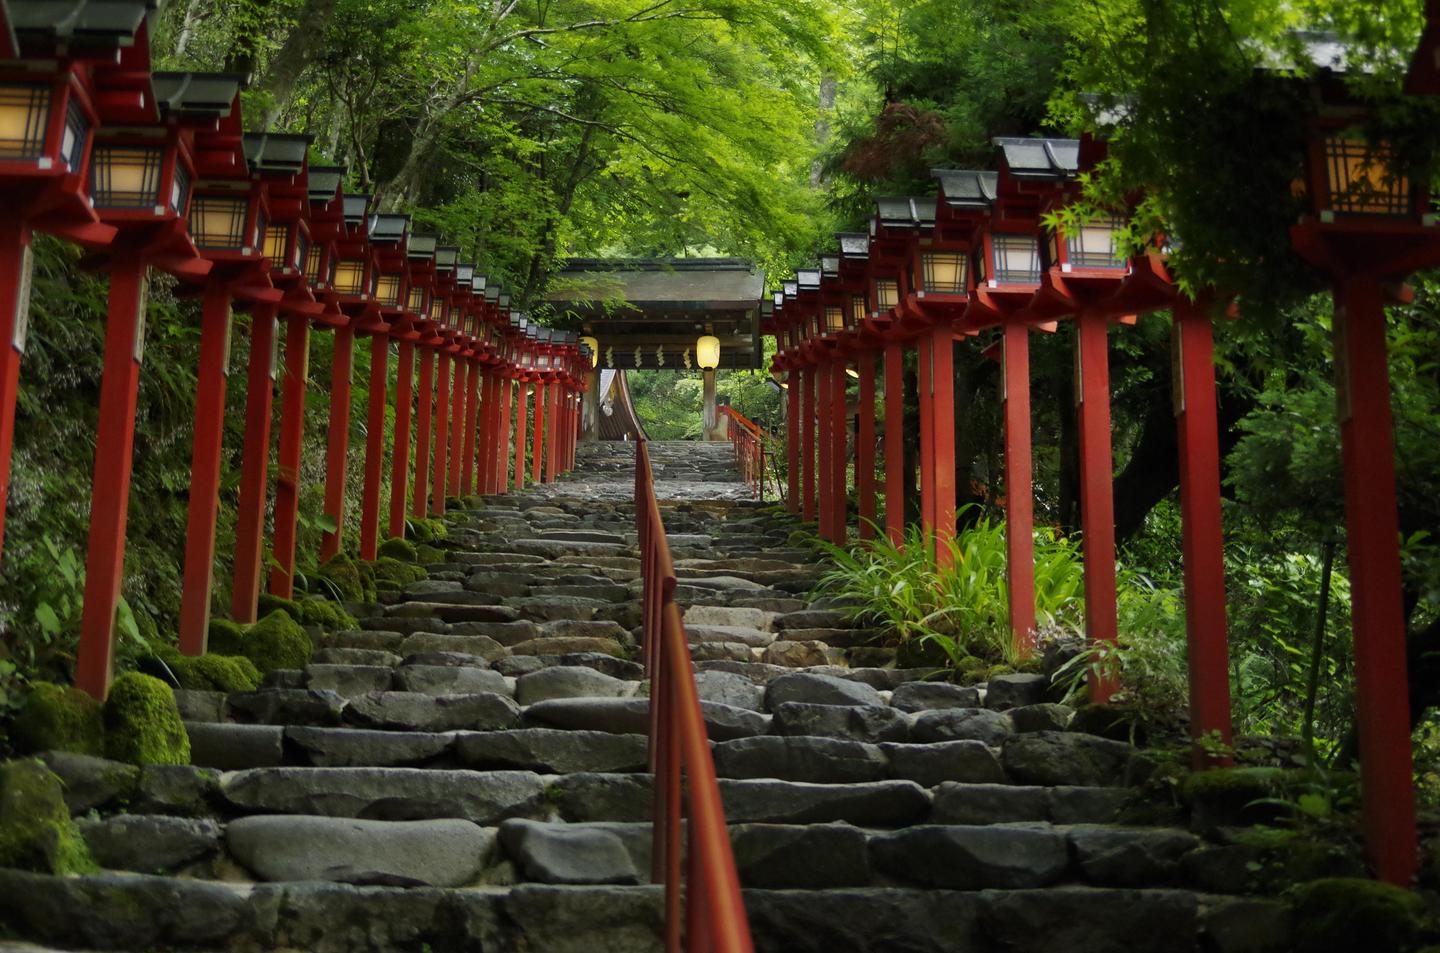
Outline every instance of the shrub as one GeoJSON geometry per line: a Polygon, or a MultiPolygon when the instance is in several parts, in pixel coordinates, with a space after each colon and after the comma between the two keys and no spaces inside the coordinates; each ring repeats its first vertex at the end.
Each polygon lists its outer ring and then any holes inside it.
{"type": "Polygon", "coordinates": [[[212,631],[211,646],[217,654],[242,656],[249,660],[262,675],[278,669],[301,669],[308,663],[313,651],[313,645],[307,633],[287,612],[282,610],[271,613],[253,625],[241,631],[238,626],[235,633],[225,632],[219,639],[212,631]]]}
{"type": "Polygon", "coordinates": [[[64,750],[97,756],[103,754],[104,746],[101,704],[91,696],[78,689],[44,682],[34,683],[14,722],[14,738],[20,749],[28,751],[64,750]]]}
{"type": "Polygon", "coordinates": [[[10,867],[48,874],[64,875],[91,872],[96,867],[65,803],[60,780],[38,760],[18,760],[0,764],[0,867],[10,867]]]}
{"type": "Polygon", "coordinates": [[[161,680],[136,672],[130,672],[117,677],[103,708],[107,758],[137,765],[162,764],[189,764],[190,744],[171,689],[161,680]]]}
{"type": "Polygon", "coordinates": [[[409,540],[403,538],[395,537],[383,541],[379,546],[377,552],[379,557],[387,557],[409,562],[415,562],[417,553],[415,544],[409,540]]]}

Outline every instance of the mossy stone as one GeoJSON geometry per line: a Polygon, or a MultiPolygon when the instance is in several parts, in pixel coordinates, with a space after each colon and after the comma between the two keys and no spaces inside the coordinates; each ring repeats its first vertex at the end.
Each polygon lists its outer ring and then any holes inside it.
{"type": "Polygon", "coordinates": [[[1300,885],[1292,892],[1296,914],[1296,953],[1351,953],[1356,950],[1383,950],[1401,952],[1416,948],[1424,933],[1426,904],[1420,896],[1395,886],[1361,878],[1328,878],[1300,885]]]}
{"type": "Polygon", "coordinates": [[[211,647],[217,654],[242,656],[251,662],[261,675],[280,669],[301,669],[307,665],[313,652],[313,644],[305,631],[287,612],[280,610],[267,615],[258,622],[232,635],[228,633],[218,640],[212,635],[211,647]]]}
{"type": "Polygon", "coordinates": [[[86,873],[97,869],[64,801],[62,785],[58,777],[37,760],[17,760],[0,764],[0,866],[58,875],[86,873]]]}
{"type": "Polygon", "coordinates": [[[357,602],[365,600],[365,589],[360,564],[346,553],[340,553],[333,557],[322,565],[317,574],[331,583],[343,601],[357,602]]]}
{"type": "Polygon", "coordinates": [[[909,638],[899,644],[896,654],[896,666],[903,668],[943,667],[949,665],[949,659],[944,650],[932,641],[918,638],[909,638]]]}
{"type": "Polygon", "coordinates": [[[416,561],[417,552],[415,543],[403,538],[396,537],[384,540],[377,548],[378,556],[391,558],[412,563],[416,561]]]}
{"type": "Polygon", "coordinates": [[[401,588],[426,577],[425,570],[411,563],[386,556],[382,556],[370,565],[377,585],[387,584],[394,588],[401,588]]]}
{"type": "Polygon", "coordinates": [[[222,691],[227,692],[250,691],[259,687],[261,674],[250,660],[240,655],[229,655],[212,652],[203,656],[195,657],[182,655],[177,649],[168,646],[156,654],[173,675],[180,688],[205,691],[222,691]]]}
{"type": "Polygon", "coordinates": [[[1294,773],[1280,768],[1260,767],[1214,769],[1192,773],[1181,787],[1182,799],[1192,813],[1192,818],[1199,827],[1264,824],[1273,822],[1286,813],[1282,805],[1262,803],[1283,797],[1287,785],[1294,773]]]}
{"type": "Polygon", "coordinates": [[[985,673],[985,679],[987,680],[1001,676],[1015,674],[1015,669],[1010,665],[1001,663],[990,666],[985,673]]]}
{"type": "Polygon", "coordinates": [[[207,648],[211,651],[217,651],[223,654],[234,654],[232,650],[224,647],[237,645],[243,633],[243,627],[231,620],[223,618],[211,618],[207,632],[207,648]]]}
{"type": "Polygon", "coordinates": [[[442,563],[446,561],[446,555],[444,551],[434,546],[416,543],[416,556],[417,562],[423,565],[428,564],[442,563]]]}
{"type": "Polygon", "coordinates": [[[1094,703],[1087,703],[1077,706],[1068,729],[1114,740],[1144,744],[1145,734],[1142,723],[1134,710],[1122,705],[1102,705],[1094,703]]]}
{"type": "Polygon", "coordinates": [[[189,740],[178,710],[172,689],[161,680],[136,672],[129,672],[118,677],[113,684],[103,709],[106,749],[106,756],[113,760],[139,765],[160,764],[188,764],[190,759],[189,740]]]}
{"type": "Polygon", "coordinates": [[[267,593],[261,593],[258,599],[257,608],[257,618],[261,618],[275,611],[286,611],[294,618],[298,618],[298,610],[295,601],[267,593]]]}
{"type": "Polygon", "coordinates": [[[430,518],[422,518],[410,520],[410,536],[418,543],[432,543],[446,538],[448,534],[448,529],[442,520],[430,518]]]}
{"type": "Polygon", "coordinates": [[[13,728],[15,742],[22,750],[31,751],[62,750],[98,756],[104,753],[103,725],[100,702],[88,694],[75,688],[40,682],[35,683],[16,717],[13,728]]]}
{"type": "Polygon", "coordinates": [[[989,665],[985,660],[975,656],[970,656],[961,660],[957,668],[962,680],[968,682],[977,682],[986,680],[989,665]]]}
{"type": "Polygon", "coordinates": [[[313,598],[303,598],[294,603],[298,615],[294,617],[304,626],[318,626],[328,631],[339,631],[358,627],[357,620],[336,603],[325,599],[313,598]]]}

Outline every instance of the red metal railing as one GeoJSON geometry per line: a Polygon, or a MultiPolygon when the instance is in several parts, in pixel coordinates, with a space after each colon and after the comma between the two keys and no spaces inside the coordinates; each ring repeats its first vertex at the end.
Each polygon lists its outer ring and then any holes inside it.
{"type": "Polygon", "coordinates": [[[685,633],[680,612],[673,598],[677,580],[656,496],[647,443],[637,440],[635,503],[643,585],[643,648],[646,672],[650,679],[650,765],[654,775],[654,829],[652,881],[665,884],[665,950],[670,953],[685,949],[694,953],[752,953],[753,949],[685,633]],[[689,795],[685,874],[682,881],[682,823],[689,795]]]}
{"type": "Polygon", "coordinates": [[[765,478],[765,446],[768,436],[762,428],[729,406],[721,406],[718,411],[731,419],[727,429],[729,438],[735,451],[737,467],[757,498],[763,498],[765,478]]]}

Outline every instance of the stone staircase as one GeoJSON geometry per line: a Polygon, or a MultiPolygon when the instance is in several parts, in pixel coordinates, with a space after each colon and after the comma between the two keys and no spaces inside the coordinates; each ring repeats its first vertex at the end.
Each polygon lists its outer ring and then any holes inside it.
{"type": "MultiPolygon", "coordinates": [[[[646,765],[647,686],[638,662],[639,588],[633,519],[633,447],[583,446],[574,477],[453,514],[445,559],[393,604],[361,607],[359,630],[317,635],[317,652],[306,670],[275,673],[259,691],[234,694],[179,692],[195,766],[134,768],[77,755],[47,754],[103,873],[63,879],[0,869],[0,936],[78,949],[225,951],[646,951],[660,949],[661,889],[649,884],[651,791],[646,765]]],[[[924,681],[930,669],[899,669],[838,611],[807,599],[817,571],[809,552],[790,544],[795,525],[774,507],[753,503],[734,473],[728,444],[651,444],[720,784],[757,949],[764,951],[1084,951],[1243,953],[1287,949],[1284,906],[1227,894],[1226,851],[1179,826],[1127,826],[1152,760],[1124,743],[1067,731],[1069,710],[1053,703],[1044,676],[1008,675],[974,687],[924,681]]]]}

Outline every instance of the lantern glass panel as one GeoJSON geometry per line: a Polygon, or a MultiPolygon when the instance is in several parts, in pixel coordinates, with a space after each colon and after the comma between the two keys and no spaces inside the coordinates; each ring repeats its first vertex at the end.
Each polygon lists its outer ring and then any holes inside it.
{"type": "Polygon", "coordinates": [[[830,334],[836,334],[844,331],[844,318],[843,309],[838,306],[827,306],[824,310],[825,333],[830,334]]]}
{"type": "Polygon", "coordinates": [[[398,274],[383,274],[378,277],[376,288],[376,295],[381,304],[394,307],[399,305],[401,278],[398,274]]]}
{"type": "Polygon", "coordinates": [[[365,288],[365,262],[357,260],[342,260],[335,265],[332,282],[337,292],[344,294],[362,294],[365,288]]]}
{"type": "Polygon", "coordinates": [[[1126,266],[1121,256],[1119,241],[1122,224],[1118,219],[1112,218],[1084,224],[1066,231],[1068,263],[1073,267],[1088,268],[1122,269],[1126,266]]]}
{"type": "Polygon", "coordinates": [[[185,168],[177,160],[171,185],[170,202],[170,207],[173,212],[178,215],[184,212],[189,195],[190,182],[189,175],[185,168]]]}
{"type": "Polygon", "coordinates": [[[851,305],[848,320],[850,327],[857,327],[864,321],[866,309],[866,300],[864,295],[855,294],[851,298],[851,305]]]}
{"type": "Polygon", "coordinates": [[[421,287],[411,287],[407,303],[407,310],[413,313],[418,314],[423,313],[425,309],[425,290],[421,287]]]}
{"type": "Polygon", "coordinates": [[[297,269],[301,270],[302,274],[311,272],[308,265],[310,254],[309,243],[304,233],[297,231],[294,248],[293,261],[297,269]]]}
{"type": "Polygon", "coordinates": [[[306,253],[304,270],[306,275],[314,281],[324,281],[324,270],[323,263],[324,247],[320,244],[313,244],[306,253]]]}
{"type": "Polygon", "coordinates": [[[927,252],[922,255],[923,279],[923,288],[930,293],[962,294],[966,292],[967,266],[966,256],[958,252],[927,252]]]}
{"type": "Polygon", "coordinates": [[[1014,234],[993,234],[991,238],[993,257],[993,279],[1000,283],[1037,284],[1040,279],[1041,264],[1037,238],[1033,236],[1014,234]]]}
{"type": "Polygon", "coordinates": [[[91,167],[90,193],[97,207],[121,209],[125,208],[148,209],[157,205],[163,159],[163,151],[159,148],[133,146],[96,146],[91,167]]]}
{"type": "Polygon", "coordinates": [[[1372,146],[1362,139],[1349,139],[1336,136],[1325,140],[1325,153],[1328,193],[1326,207],[1332,211],[1350,214],[1404,216],[1412,211],[1410,180],[1392,173],[1389,166],[1392,156],[1388,146],[1372,146]]]}
{"type": "Polygon", "coordinates": [[[244,243],[245,222],[248,209],[246,200],[235,198],[198,195],[191,206],[188,225],[191,238],[199,248],[239,249],[244,243]]]}
{"type": "Polygon", "coordinates": [[[76,101],[72,98],[67,107],[66,121],[61,143],[60,158],[70,172],[76,172],[81,164],[90,129],[90,123],[83,110],[76,101]]]}
{"type": "MultiPolygon", "coordinates": [[[[282,268],[286,266],[287,262],[285,253],[288,242],[288,230],[284,225],[267,227],[264,232],[263,255],[273,268],[282,268]]],[[[192,220],[195,215],[192,209],[192,220]]]]}
{"type": "Polygon", "coordinates": [[[50,110],[51,92],[48,87],[36,85],[0,85],[0,159],[35,159],[43,154],[50,110]]]}
{"type": "Polygon", "coordinates": [[[897,305],[899,301],[899,291],[898,282],[892,279],[878,279],[875,283],[876,309],[880,311],[885,311],[897,305]]]}

